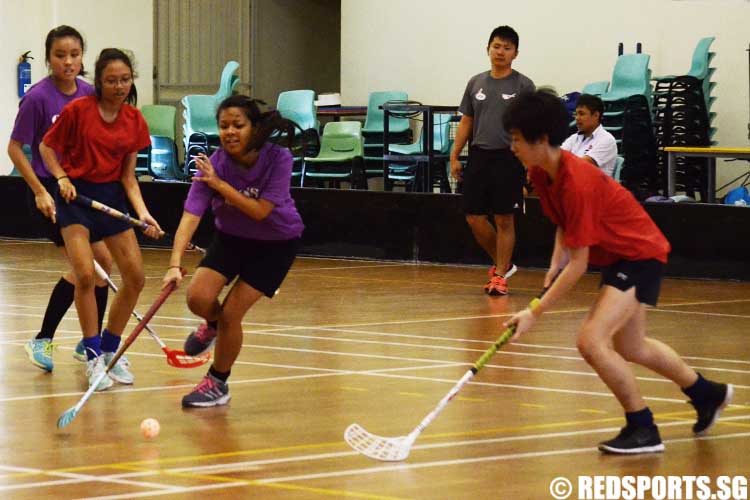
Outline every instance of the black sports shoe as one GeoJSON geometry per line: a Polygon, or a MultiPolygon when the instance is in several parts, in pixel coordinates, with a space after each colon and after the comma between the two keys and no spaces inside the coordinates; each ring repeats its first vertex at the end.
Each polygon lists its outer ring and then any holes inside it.
{"type": "Polygon", "coordinates": [[[214,344],[217,333],[216,329],[209,326],[204,322],[186,338],[184,345],[184,350],[187,355],[192,356],[198,356],[208,350],[214,344]]]}
{"type": "Polygon", "coordinates": [[[722,384],[708,381],[711,387],[710,393],[707,398],[701,401],[690,401],[696,410],[697,414],[697,420],[693,427],[693,432],[698,435],[703,435],[709,430],[719,417],[722,409],[729,405],[733,397],[733,386],[730,384],[722,384]]]}
{"type": "Polygon", "coordinates": [[[602,442],[598,445],[598,449],[603,452],[609,454],[635,454],[663,452],[665,448],[661,440],[658,429],[655,425],[649,427],[637,426],[639,427],[629,426],[623,427],[618,435],[611,440],[602,442]]]}

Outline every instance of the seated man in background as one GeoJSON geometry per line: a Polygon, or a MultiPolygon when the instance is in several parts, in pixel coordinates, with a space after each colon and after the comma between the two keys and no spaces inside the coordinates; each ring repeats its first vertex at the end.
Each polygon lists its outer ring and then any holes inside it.
{"type": "Polygon", "coordinates": [[[564,141],[561,148],[574,154],[595,165],[609,176],[613,176],[617,158],[617,145],[615,139],[601,124],[604,107],[602,100],[597,96],[581,93],[576,104],[575,117],[578,132],[573,134],[564,141]]]}

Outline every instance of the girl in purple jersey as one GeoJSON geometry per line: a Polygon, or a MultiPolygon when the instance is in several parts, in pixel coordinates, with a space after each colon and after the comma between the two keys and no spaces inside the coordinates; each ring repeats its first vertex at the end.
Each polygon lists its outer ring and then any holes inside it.
{"type": "MultiPolygon", "coordinates": [[[[50,70],[50,75],[36,83],[22,99],[7,149],[9,157],[28,185],[33,195],[36,208],[31,210],[38,216],[38,224],[43,225],[50,240],[65,253],[65,247],[56,218],[54,192],[57,188],[57,181],[46,168],[39,151],[39,146],[45,134],[57,118],[64,106],[76,98],[94,94],[94,87],[78,77],[85,74],[82,61],[85,45],[82,35],[73,27],[63,25],[50,30],[45,41],[45,61],[50,70]],[[24,143],[31,147],[32,159],[30,163],[23,151],[24,143]]],[[[53,337],[60,322],[74,300],[75,277],[69,268],[53,289],[39,333],[24,346],[31,363],[49,372],[53,369],[53,337]]],[[[103,242],[96,238],[92,243],[94,257],[108,273],[111,268],[112,258],[103,242]]],[[[107,284],[98,279],[95,292],[100,330],[107,303],[107,284]]],[[[80,342],[73,357],[85,363],[87,357],[80,342]]]]}
{"type": "Polygon", "coordinates": [[[241,323],[245,314],[263,295],[272,298],[283,281],[295,258],[304,226],[290,193],[292,158],[290,151],[267,140],[279,131],[293,138],[293,123],[284,119],[276,112],[261,113],[255,100],[240,95],[227,98],[218,106],[217,117],[221,147],[209,158],[203,155],[195,159],[199,171],[189,191],[180,223],[176,233],[168,270],[164,278],[164,286],[173,281],[181,283],[180,262],[185,249],[197,228],[202,215],[210,205],[213,211],[216,230],[214,239],[188,287],[187,302],[191,311],[206,320],[185,342],[186,354],[196,355],[206,351],[216,339],[213,363],[205,377],[182,401],[183,407],[208,407],[226,404],[230,398],[227,381],[242,344],[243,333],[241,323]],[[220,292],[239,275],[223,302],[219,302],[220,292]]]}

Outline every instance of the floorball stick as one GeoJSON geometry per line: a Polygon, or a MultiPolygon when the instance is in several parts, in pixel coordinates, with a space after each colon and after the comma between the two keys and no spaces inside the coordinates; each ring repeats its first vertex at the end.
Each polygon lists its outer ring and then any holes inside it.
{"type": "MultiPolygon", "coordinates": [[[[408,435],[396,437],[384,437],[370,433],[359,424],[353,423],[345,430],[344,439],[354,450],[370,458],[382,461],[404,461],[408,456],[413,444],[421,433],[443,410],[447,405],[472,378],[477,374],[498,349],[508,342],[515,332],[516,324],[506,329],[493,345],[486,351],[442,399],[437,405],[408,435]]],[[[531,301],[529,308],[533,310],[538,306],[540,299],[547,290],[547,286],[539,296],[531,301]]],[[[553,282],[563,270],[559,270],[551,282],[553,282]]]]}
{"type": "MultiPolygon", "coordinates": [[[[211,356],[210,350],[200,355],[194,356],[187,355],[183,350],[177,350],[169,348],[147,323],[144,328],[158,344],[167,357],[167,361],[170,366],[181,368],[192,368],[200,366],[209,361],[211,356]]],[[[114,293],[118,293],[118,288],[107,273],[95,260],[94,264],[97,275],[106,282],[114,293]]],[[[140,322],[143,318],[135,309],[131,314],[140,322]]]]}
{"type": "MultiPolygon", "coordinates": [[[[146,231],[151,227],[149,224],[134,218],[122,212],[79,193],[74,200],[78,204],[89,207],[107,214],[122,221],[146,231]]],[[[206,253],[205,249],[188,242],[186,249],[189,250],[196,250],[202,253],[206,253]]],[[[161,230],[159,238],[167,236],[170,241],[173,241],[173,237],[161,230]]]]}
{"type": "Polygon", "coordinates": [[[141,319],[132,332],[123,342],[107,366],[104,372],[91,384],[89,388],[77,404],[64,412],[57,420],[57,427],[62,428],[71,423],[84,405],[93,394],[99,384],[110,371],[124,353],[135,340],[140,333],[172,292],[176,286],[175,282],[170,282],[168,286],[163,289],[144,317],[141,319]]]}

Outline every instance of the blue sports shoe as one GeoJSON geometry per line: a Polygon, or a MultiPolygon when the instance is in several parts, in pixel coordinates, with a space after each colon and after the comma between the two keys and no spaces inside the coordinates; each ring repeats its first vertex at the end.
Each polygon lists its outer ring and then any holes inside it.
{"type": "Polygon", "coordinates": [[[84,363],[88,361],[85,349],[86,349],[82,339],[77,344],[74,351],[72,355],[74,359],[84,363]]]}
{"type": "Polygon", "coordinates": [[[52,355],[55,344],[53,344],[51,339],[31,339],[24,347],[30,361],[36,366],[48,372],[53,371],[53,362],[52,355]]]}

